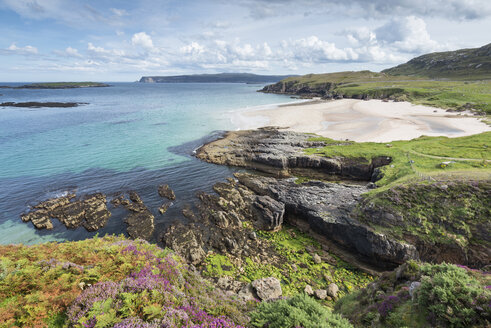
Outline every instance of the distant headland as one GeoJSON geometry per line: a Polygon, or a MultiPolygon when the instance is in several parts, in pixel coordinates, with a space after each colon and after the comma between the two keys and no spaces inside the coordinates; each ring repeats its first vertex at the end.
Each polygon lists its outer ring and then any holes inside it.
{"type": "Polygon", "coordinates": [[[146,83],[256,83],[277,82],[294,75],[260,75],[245,73],[221,73],[219,74],[200,74],[188,75],[166,76],[143,76],[139,82],[146,83]]]}

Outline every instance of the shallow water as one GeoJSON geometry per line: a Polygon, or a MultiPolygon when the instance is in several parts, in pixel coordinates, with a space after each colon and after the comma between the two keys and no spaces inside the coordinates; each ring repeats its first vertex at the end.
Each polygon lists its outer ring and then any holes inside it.
{"type": "MultiPolygon", "coordinates": [[[[195,201],[195,193],[199,190],[211,191],[212,184],[231,175],[233,169],[201,162],[191,156],[193,151],[218,131],[236,129],[233,123],[234,112],[245,108],[295,101],[286,96],[257,93],[262,85],[232,84],[167,84],[113,83],[111,87],[51,90],[2,89],[1,102],[13,101],[17,102],[32,101],[85,102],[90,104],[74,108],[0,108],[0,244],[21,243],[31,244],[51,240],[79,240],[95,234],[86,232],[83,228],[68,230],[54,219],[55,227],[52,231],[38,231],[30,224],[21,223],[19,215],[28,209],[28,205],[73,190],[80,195],[96,192],[102,192],[108,195],[135,189],[155,215],[157,231],[174,220],[181,218],[180,211],[183,205],[195,201]],[[175,191],[177,198],[172,207],[162,217],[157,210],[163,200],[157,195],[157,185],[167,182],[175,191]]],[[[115,209],[106,227],[98,231],[100,235],[107,233],[122,233],[126,230],[122,219],[126,213],[121,209],[115,209]]]]}

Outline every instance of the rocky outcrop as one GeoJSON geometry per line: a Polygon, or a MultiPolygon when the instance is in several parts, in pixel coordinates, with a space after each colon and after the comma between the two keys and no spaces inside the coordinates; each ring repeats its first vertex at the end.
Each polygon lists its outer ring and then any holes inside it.
{"type": "Polygon", "coordinates": [[[295,183],[292,179],[278,179],[244,173],[235,174],[239,182],[259,195],[266,195],[284,204],[289,222],[295,225],[299,224],[298,220],[307,222],[310,229],[341,246],[359,254],[371,262],[379,265],[403,263],[409,259],[415,259],[419,256],[416,247],[408,243],[401,242],[384,234],[375,232],[371,227],[358,221],[353,215],[353,211],[361,198],[361,194],[369,190],[364,186],[333,183],[326,183],[318,181],[307,182],[300,185],[295,183]]]}
{"type": "Polygon", "coordinates": [[[111,215],[107,208],[106,196],[100,193],[83,196],[85,197],[77,199],[75,194],[69,194],[65,196],[50,199],[40,203],[32,207],[31,211],[21,216],[21,219],[25,222],[32,222],[37,229],[53,229],[52,217],[57,219],[69,229],[74,229],[82,226],[88,231],[95,231],[103,227],[107,222],[111,215]]]}
{"type": "Polygon", "coordinates": [[[123,196],[113,199],[112,203],[115,207],[122,206],[126,208],[130,213],[124,221],[128,225],[127,230],[129,236],[134,239],[138,238],[147,240],[151,238],[153,234],[155,226],[154,225],[154,217],[150,210],[146,207],[138,193],[131,191],[129,194],[129,200],[123,196]]]}
{"type": "Polygon", "coordinates": [[[166,184],[162,185],[161,184],[158,188],[158,192],[160,196],[160,197],[169,199],[170,200],[175,200],[176,198],[174,191],[166,184]]]}
{"type": "Polygon", "coordinates": [[[269,263],[280,260],[271,244],[251,234],[251,230],[244,227],[243,222],[254,222],[253,204],[258,196],[251,191],[230,178],[227,183],[218,183],[213,186],[217,195],[213,195],[202,192],[198,194],[199,202],[195,209],[188,207],[183,210],[183,215],[189,219],[189,223],[177,222],[172,223],[161,236],[160,239],[164,245],[173,249],[190,263],[197,264],[201,263],[208,252],[215,252],[228,255],[237,259],[249,257],[255,258],[259,262],[265,262],[269,263]]]}
{"type": "Polygon", "coordinates": [[[252,204],[253,208],[255,223],[257,229],[275,231],[280,229],[283,222],[283,217],[285,212],[285,208],[284,204],[275,200],[268,196],[257,196],[252,204]]]}
{"type": "Polygon", "coordinates": [[[212,163],[250,168],[275,175],[279,177],[287,177],[293,175],[297,175],[315,178],[330,179],[349,179],[370,181],[376,178],[381,178],[376,174],[376,168],[390,163],[391,159],[386,157],[376,157],[369,161],[363,158],[351,158],[335,157],[329,158],[316,155],[307,155],[303,149],[321,147],[325,146],[325,142],[311,141],[313,135],[288,131],[282,131],[275,128],[264,128],[255,130],[227,132],[223,138],[205,145],[198,150],[196,156],[205,161],[212,163]]]}

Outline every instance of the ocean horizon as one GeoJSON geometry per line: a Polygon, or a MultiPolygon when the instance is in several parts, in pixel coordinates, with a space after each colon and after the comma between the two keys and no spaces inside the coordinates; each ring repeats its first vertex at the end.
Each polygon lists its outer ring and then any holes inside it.
{"type": "MultiPolygon", "coordinates": [[[[118,194],[133,190],[138,192],[155,217],[156,232],[154,239],[174,220],[184,220],[180,210],[196,201],[195,193],[201,190],[211,192],[213,184],[231,176],[236,169],[202,162],[192,156],[193,151],[205,142],[217,137],[224,130],[235,130],[244,125],[237,113],[247,110],[255,110],[298,101],[283,95],[266,94],[255,92],[264,85],[254,84],[220,83],[162,83],[156,84],[140,83],[107,82],[111,87],[70,89],[2,89],[1,102],[78,102],[87,104],[72,108],[1,108],[0,123],[0,232],[0,244],[22,243],[33,244],[49,241],[81,240],[96,235],[126,233],[126,224],[122,221],[127,214],[123,209],[110,207],[112,215],[105,227],[96,232],[87,232],[83,227],[70,231],[55,219],[53,230],[36,230],[31,223],[23,223],[19,216],[38,202],[74,191],[79,196],[100,192],[106,194],[109,200],[118,194]],[[169,184],[178,197],[163,216],[157,212],[163,201],[157,194],[158,184],[169,184]]],[[[2,83],[2,85],[17,86],[25,83],[2,83]]]]}

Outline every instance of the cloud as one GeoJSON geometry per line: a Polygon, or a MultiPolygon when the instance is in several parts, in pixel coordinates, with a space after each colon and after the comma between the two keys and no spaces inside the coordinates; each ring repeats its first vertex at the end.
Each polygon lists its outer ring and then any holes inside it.
{"type": "Polygon", "coordinates": [[[491,2],[487,0],[377,0],[347,0],[340,2],[336,0],[242,0],[238,2],[249,10],[249,15],[255,19],[263,19],[274,16],[279,16],[300,14],[306,16],[318,14],[335,13],[338,15],[371,18],[375,18],[399,16],[409,16],[413,15],[427,17],[439,17],[463,20],[472,20],[485,18],[491,16],[491,2]]]}
{"type": "Polygon", "coordinates": [[[15,44],[17,43],[13,43],[7,48],[2,50],[2,53],[6,54],[21,55],[37,55],[39,50],[35,47],[28,45],[27,45],[23,47],[19,47],[15,44]]]}
{"type": "Polygon", "coordinates": [[[418,53],[431,52],[445,49],[449,47],[432,40],[426,28],[426,24],[423,19],[413,16],[409,16],[404,18],[395,20],[395,18],[375,30],[376,38],[382,44],[395,48],[397,51],[411,53],[418,53]]]}
{"type": "Polygon", "coordinates": [[[78,52],[78,50],[77,49],[70,47],[65,48],[67,49],[60,51],[61,50],[57,50],[53,51],[56,55],[64,57],[77,57],[79,58],[83,56],[78,52]]]}
{"type": "Polygon", "coordinates": [[[119,17],[125,16],[129,15],[127,11],[124,9],[110,8],[110,11],[115,15],[119,17]]]}
{"type": "Polygon", "coordinates": [[[134,34],[131,40],[132,44],[137,47],[140,47],[146,50],[152,50],[154,47],[153,42],[150,36],[144,32],[141,32],[134,34]]]}
{"type": "Polygon", "coordinates": [[[284,40],[281,45],[283,57],[293,58],[302,62],[317,63],[339,61],[349,61],[358,59],[358,54],[351,48],[340,49],[336,47],[334,43],[327,42],[320,39],[316,36],[309,36],[311,37],[287,41],[284,40]]]}

